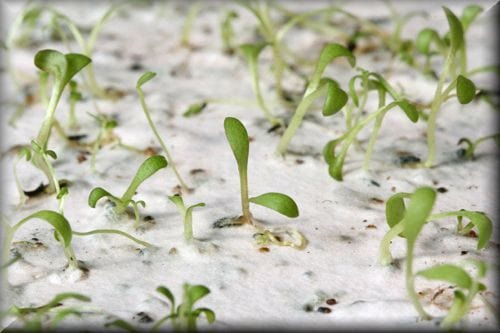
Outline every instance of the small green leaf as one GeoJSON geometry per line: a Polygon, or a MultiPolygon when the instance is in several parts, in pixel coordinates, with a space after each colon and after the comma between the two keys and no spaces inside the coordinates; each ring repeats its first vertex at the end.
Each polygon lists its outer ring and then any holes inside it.
{"type": "Polygon", "coordinates": [[[253,44],[247,43],[239,46],[238,48],[240,51],[249,62],[256,62],[258,58],[258,57],[262,51],[268,44],[269,43],[259,43],[253,44]]]}
{"type": "Polygon", "coordinates": [[[224,121],[225,134],[228,141],[232,150],[238,165],[238,169],[241,171],[247,169],[248,162],[249,148],[249,142],[248,135],[246,129],[242,123],[238,119],[230,117],[226,117],[224,121]]]}
{"type": "Polygon", "coordinates": [[[25,157],[26,161],[27,161],[31,160],[32,154],[31,155],[31,150],[27,147],[25,146],[21,148],[18,153],[18,158],[21,159],[24,157],[25,157]]]}
{"type": "Polygon", "coordinates": [[[325,85],[327,90],[326,97],[322,111],[323,116],[330,116],[336,113],[342,109],[346,104],[348,100],[348,96],[345,91],[341,89],[337,83],[331,79],[323,78],[321,81],[320,86],[325,85]]]}
{"type": "Polygon", "coordinates": [[[44,220],[53,226],[59,235],[64,247],[70,246],[72,237],[72,230],[70,225],[66,218],[62,215],[54,211],[46,210],[42,210],[37,212],[30,215],[19,222],[18,225],[24,224],[26,222],[31,219],[39,219],[44,220]]]}
{"type": "Polygon", "coordinates": [[[402,99],[395,102],[404,112],[410,120],[410,121],[414,122],[414,123],[418,121],[419,115],[419,113],[415,105],[411,103],[407,100],[406,99],[402,99]]]}
{"type": "Polygon", "coordinates": [[[335,153],[335,149],[339,142],[341,142],[343,138],[337,138],[339,139],[330,140],[324,147],[322,153],[326,163],[330,165],[334,163],[336,158],[335,153]]]}
{"type": "Polygon", "coordinates": [[[52,307],[56,306],[63,301],[67,299],[75,299],[84,302],[90,302],[91,298],[87,296],[77,293],[67,292],[69,293],[62,293],[58,294],[47,304],[44,306],[52,307]]]}
{"type": "Polygon", "coordinates": [[[475,20],[478,15],[484,11],[482,7],[478,5],[474,4],[471,4],[464,8],[462,15],[460,18],[463,28],[464,31],[468,31],[467,30],[471,23],[475,20]]]}
{"type": "Polygon", "coordinates": [[[128,332],[133,333],[139,332],[134,326],[125,321],[121,319],[118,319],[108,323],[103,324],[105,325],[103,326],[107,328],[112,327],[116,327],[124,330],[128,332]]]}
{"type": "Polygon", "coordinates": [[[72,53],[64,55],[59,51],[47,49],[39,51],[35,56],[34,60],[35,66],[44,71],[50,73],[55,77],[56,83],[59,87],[58,89],[62,90],[67,83],[71,80],[74,75],[91,62],[91,59],[84,55],[72,53]]]}
{"type": "Polygon", "coordinates": [[[466,297],[463,292],[459,290],[454,290],[454,297],[452,305],[446,316],[440,324],[441,328],[447,329],[451,329],[453,325],[454,325],[460,321],[468,311],[467,306],[466,297]]]}
{"type": "Polygon", "coordinates": [[[171,303],[171,307],[175,307],[175,298],[171,291],[167,288],[163,286],[160,286],[156,288],[156,291],[160,293],[166,297],[171,303]]]}
{"type": "Polygon", "coordinates": [[[443,9],[445,12],[450,30],[450,43],[451,49],[450,51],[453,55],[458,50],[463,47],[464,43],[464,34],[462,25],[460,21],[452,11],[448,8],[443,6],[443,9]]]}
{"type": "Polygon", "coordinates": [[[176,205],[180,211],[184,212],[186,208],[185,209],[185,205],[183,199],[181,195],[175,194],[177,195],[169,196],[168,195],[168,199],[176,205]]]}
{"type": "Polygon", "coordinates": [[[429,28],[425,28],[419,32],[416,38],[415,43],[415,48],[421,53],[426,55],[430,55],[432,51],[430,46],[434,43],[438,49],[439,52],[442,52],[444,50],[445,46],[444,42],[441,39],[439,35],[436,30],[429,28]]]}
{"type": "Polygon", "coordinates": [[[436,197],[436,192],[431,187],[421,187],[412,194],[409,201],[404,219],[404,233],[409,243],[414,243],[416,239],[432,210],[436,197]]]}
{"type": "Polygon", "coordinates": [[[198,285],[190,286],[192,285],[188,286],[187,294],[189,298],[190,302],[190,304],[193,304],[197,301],[205,296],[210,293],[210,289],[202,285],[198,285]]]}
{"type": "Polygon", "coordinates": [[[71,54],[66,54],[65,56],[67,63],[67,67],[65,75],[63,81],[63,85],[66,85],[77,73],[91,62],[90,58],[82,54],[70,53],[71,54]]]}
{"type": "Polygon", "coordinates": [[[208,323],[212,323],[215,321],[216,317],[215,313],[211,310],[207,308],[198,308],[192,313],[197,317],[202,313],[204,314],[208,322],[208,323]]]}
{"type": "Polygon", "coordinates": [[[411,194],[402,192],[401,193],[397,193],[391,196],[386,202],[385,212],[386,214],[386,221],[390,228],[391,228],[397,224],[403,219],[406,212],[406,207],[404,202],[404,198],[409,198],[411,194]]]}
{"type": "Polygon", "coordinates": [[[47,155],[53,159],[55,159],[53,160],[57,159],[57,154],[52,150],[46,150],[45,153],[47,155]]]}
{"type": "Polygon", "coordinates": [[[149,71],[147,72],[145,72],[138,80],[136,84],[136,89],[140,89],[142,86],[144,84],[149,81],[156,76],[156,73],[149,71]]]}
{"type": "Polygon", "coordinates": [[[458,99],[461,104],[467,104],[471,102],[474,98],[476,93],[476,87],[474,83],[470,80],[462,75],[458,75],[457,80],[456,89],[457,97],[458,99]]]}
{"type": "Polygon", "coordinates": [[[120,199],[112,195],[112,194],[100,187],[97,187],[92,190],[89,195],[88,200],[88,204],[91,208],[95,208],[97,202],[103,197],[107,197],[111,199],[115,203],[120,201],[120,199]]]}
{"type": "Polygon", "coordinates": [[[129,202],[135,193],[140,184],[157,172],[159,170],[163,168],[167,167],[168,163],[164,156],[159,155],[155,155],[150,157],[143,162],[140,166],[138,170],[131,183],[124,194],[121,199],[125,204],[129,202]]]}
{"type": "Polygon", "coordinates": [[[278,212],[288,217],[293,218],[299,216],[299,211],[297,206],[293,199],[285,194],[273,192],[269,192],[249,199],[250,202],[269,208],[278,212]]]}
{"type": "Polygon", "coordinates": [[[478,236],[477,249],[479,250],[485,248],[491,238],[493,230],[492,221],[482,212],[467,211],[463,210],[458,213],[462,216],[467,218],[474,224],[478,231],[478,236]]]}
{"type": "Polygon", "coordinates": [[[201,113],[208,105],[209,104],[205,101],[200,102],[196,103],[195,103],[189,106],[187,110],[183,114],[183,116],[187,118],[195,116],[201,113]]]}
{"type": "Polygon", "coordinates": [[[472,279],[466,271],[460,267],[454,265],[448,264],[439,264],[441,265],[436,265],[418,272],[417,274],[424,277],[428,279],[435,280],[445,281],[464,289],[469,289],[472,283],[472,279]]]}
{"type": "Polygon", "coordinates": [[[63,188],[62,186],[59,192],[56,197],[57,199],[58,200],[59,200],[64,197],[64,196],[69,194],[69,191],[67,187],[65,185],[63,188]]]}

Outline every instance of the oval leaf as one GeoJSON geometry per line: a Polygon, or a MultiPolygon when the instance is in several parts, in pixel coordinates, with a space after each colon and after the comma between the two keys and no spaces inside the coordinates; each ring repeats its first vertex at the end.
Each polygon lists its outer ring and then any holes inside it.
{"type": "Polygon", "coordinates": [[[346,104],[348,100],[348,96],[345,91],[340,88],[333,80],[328,79],[328,80],[325,84],[327,85],[326,88],[327,89],[325,102],[321,113],[325,116],[330,116],[336,113],[342,109],[346,104]]]}
{"type": "Polygon", "coordinates": [[[412,122],[417,122],[419,117],[419,114],[415,105],[411,103],[408,100],[404,99],[395,102],[403,111],[412,122]]]}
{"type": "Polygon", "coordinates": [[[436,197],[436,193],[431,187],[423,187],[416,190],[411,196],[409,201],[404,219],[404,235],[406,236],[408,243],[413,243],[416,239],[432,210],[436,197]]]}
{"type": "Polygon", "coordinates": [[[435,280],[445,281],[464,289],[469,289],[472,283],[472,279],[466,271],[460,267],[454,265],[448,264],[442,264],[440,265],[436,265],[432,267],[418,272],[417,274],[424,277],[428,279],[435,280]]]}
{"type": "Polygon", "coordinates": [[[238,165],[239,170],[242,171],[247,169],[249,150],[249,143],[248,134],[245,127],[238,119],[231,117],[227,117],[224,121],[225,134],[228,141],[232,150],[238,165]]]}
{"type": "Polygon", "coordinates": [[[140,184],[159,170],[163,168],[167,167],[168,164],[164,156],[158,155],[154,155],[145,160],[141,165],[124,195],[122,196],[122,200],[124,204],[128,203],[131,199],[135,193],[140,184]]]}
{"type": "Polygon", "coordinates": [[[202,101],[202,102],[191,104],[188,108],[183,114],[183,116],[187,118],[195,116],[201,113],[208,105],[209,104],[205,101],[202,101]]]}
{"type": "Polygon", "coordinates": [[[171,303],[171,307],[175,307],[175,298],[171,291],[167,288],[163,286],[160,286],[156,288],[156,291],[160,293],[166,297],[171,303]]]}
{"type": "Polygon", "coordinates": [[[63,81],[63,85],[66,85],[77,73],[91,62],[90,58],[82,54],[71,53],[65,55],[67,66],[63,81]]]}
{"type": "Polygon", "coordinates": [[[194,304],[197,301],[205,296],[210,293],[210,289],[202,285],[195,285],[193,286],[188,286],[187,293],[188,296],[190,301],[190,304],[194,304]]]}
{"type": "Polygon", "coordinates": [[[34,63],[36,67],[43,71],[53,75],[57,81],[63,81],[67,70],[67,61],[65,56],[61,52],[54,50],[48,49],[37,52],[34,59],[34,63]]]}
{"type": "Polygon", "coordinates": [[[462,24],[464,31],[466,31],[471,23],[472,23],[481,12],[483,12],[483,8],[480,6],[475,4],[471,4],[464,8],[460,20],[462,24]]]}
{"type": "Polygon", "coordinates": [[[204,314],[209,324],[214,322],[216,318],[215,313],[211,310],[207,308],[198,308],[193,312],[196,317],[197,317],[202,313],[204,314]]]}
{"type": "Polygon", "coordinates": [[[140,89],[142,86],[144,84],[149,81],[156,76],[156,73],[149,71],[147,72],[145,72],[138,80],[136,84],[136,89],[140,89]]]}
{"type": "Polygon", "coordinates": [[[297,206],[293,199],[285,194],[273,192],[269,192],[249,199],[250,202],[269,208],[278,212],[288,217],[293,218],[299,216],[299,211],[297,206]]]}
{"type": "Polygon", "coordinates": [[[88,204],[91,208],[95,208],[95,207],[97,203],[102,197],[106,197],[110,198],[114,201],[119,201],[119,199],[111,194],[107,191],[100,187],[96,187],[98,188],[95,188],[90,192],[88,200],[88,204]]]}
{"type": "Polygon", "coordinates": [[[457,97],[458,99],[461,104],[467,104],[471,102],[474,98],[476,93],[476,87],[474,83],[470,80],[462,75],[458,75],[457,80],[456,89],[457,97]]]}
{"type": "Polygon", "coordinates": [[[397,193],[391,196],[386,202],[385,212],[386,214],[386,222],[391,228],[397,224],[403,219],[406,212],[406,207],[404,202],[404,198],[408,198],[411,194],[400,192],[402,193],[397,193]]]}
{"type": "Polygon", "coordinates": [[[269,43],[259,43],[253,44],[247,43],[239,46],[239,49],[244,56],[247,60],[247,61],[252,62],[257,61],[258,57],[261,52],[268,44],[269,43]]]}
{"type": "Polygon", "coordinates": [[[462,24],[452,11],[448,8],[443,6],[443,9],[445,12],[450,30],[449,29],[450,40],[451,52],[454,53],[463,46],[464,42],[464,34],[462,24]]]}
{"type": "Polygon", "coordinates": [[[444,44],[440,38],[436,30],[429,28],[425,28],[419,32],[416,38],[415,43],[415,48],[421,53],[426,55],[430,55],[431,51],[431,46],[433,42],[438,48],[440,52],[444,49],[444,44]]]}
{"type": "Polygon", "coordinates": [[[492,222],[485,214],[481,212],[465,211],[460,211],[459,214],[464,217],[468,218],[475,226],[478,232],[478,238],[477,249],[479,250],[485,248],[491,238],[493,230],[492,222]]]}
{"type": "Polygon", "coordinates": [[[28,221],[28,220],[37,218],[38,219],[44,220],[53,226],[60,236],[59,239],[62,240],[63,246],[66,247],[70,246],[71,241],[72,237],[72,230],[70,225],[66,218],[62,215],[54,211],[46,210],[42,210],[37,212],[30,215],[18,223],[22,224],[28,221]]]}

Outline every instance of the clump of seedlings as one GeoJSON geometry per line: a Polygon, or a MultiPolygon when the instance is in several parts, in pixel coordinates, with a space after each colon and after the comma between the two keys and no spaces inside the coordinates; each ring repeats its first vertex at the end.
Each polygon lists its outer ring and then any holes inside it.
{"type": "Polygon", "coordinates": [[[157,75],[156,73],[150,72],[146,72],[139,78],[136,85],[136,89],[140,99],[141,105],[150,126],[158,141],[163,149],[164,152],[169,165],[171,166],[180,185],[183,191],[188,193],[192,191],[186,184],[183,180],[179,173],[171,156],[166,146],[158,132],[155,125],[151,118],[149,110],[146,104],[144,94],[142,90],[142,85],[150,80],[157,75]]]}
{"type": "Polygon", "coordinates": [[[150,157],[143,162],[136,173],[129,186],[122,196],[118,197],[113,195],[101,187],[94,188],[90,193],[88,199],[88,204],[91,208],[95,208],[97,203],[101,198],[105,197],[113,204],[115,213],[119,216],[126,212],[127,208],[131,205],[135,216],[135,221],[134,226],[136,229],[139,225],[139,211],[138,206],[142,205],[144,208],[146,204],[143,200],[136,201],[132,199],[141,183],[161,169],[167,167],[167,160],[162,156],[156,155],[150,157]]]}
{"type": "Polygon", "coordinates": [[[174,195],[167,198],[176,205],[182,217],[184,226],[184,237],[186,241],[193,239],[192,216],[192,212],[194,208],[199,207],[204,207],[206,203],[200,203],[186,207],[183,200],[182,196],[178,195],[174,195]]]}
{"type": "Polygon", "coordinates": [[[368,169],[369,164],[375,143],[377,138],[384,118],[388,111],[398,106],[412,122],[416,122],[419,117],[418,111],[414,105],[405,98],[401,96],[395,90],[380,74],[361,69],[361,73],[351,78],[349,85],[349,94],[353,103],[357,107],[357,113],[353,115],[352,107],[347,109],[346,114],[346,130],[343,135],[327,143],[323,150],[324,157],[329,166],[329,173],[331,177],[341,182],[343,178],[342,172],[345,158],[348,150],[352,143],[355,142],[357,136],[372,120],[374,124],[366,150],[363,168],[368,169]],[[360,119],[365,108],[370,90],[375,90],[378,95],[378,103],[377,110],[367,115],[364,119],[360,119]],[[355,87],[357,79],[361,81],[361,92],[359,97],[355,87]],[[391,96],[393,101],[388,104],[386,98],[387,93],[391,96]],[[337,155],[335,151],[338,146],[341,146],[340,151],[337,155]]]}
{"type": "Polygon", "coordinates": [[[12,316],[18,320],[12,325],[16,327],[8,327],[1,331],[4,332],[19,332],[19,330],[32,332],[55,331],[60,323],[69,316],[75,316],[82,317],[84,310],[81,306],[72,306],[66,305],[62,302],[72,299],[81,302],[91,302],[90,298],[84,295],[77,293],[72,293],[71,292],[58,294],[51,300],[45,304],[35,307],[19,307],[15,305],[11,306],[2,316],[12,316]]]}
{"type": "Polygon", "coordinates": [[[413,270],[414,250],[417,238],[427,221],[454,216],[458,217],[457,233],[467,235],[475,227],[477,231],[477,250],[484,249],[492,235],[492,222],[483,212],[461,210],[435,214],[431,214],[436,197],[436,193],[432,188],[424,187],[418,189],[413,193],[397,193],[388,199],[386,205],[386,219],[390,229],[381,241],[379,259],[384,266],[392,262],[390,247],[391,241],[398,235],[406,239],[406,253],[405,276],[407,293],[414,306],[422,319],[428,319],[432,318],[423,308],[419,301],[415,288],[415,277],[419,275],[429,279],[446,281],[458,287],[454,294],[455,296],[453,304],[448,314],[441,323],[441,327],[450,328],[463,318],[469,310],[472,300],[479,291],[483,291],[486,287],[476,280],[485,276],[486,268],[484,263],[477,261],[472,262],[478,270],[477,278],[473,278],[464,270],[458,266],[449,264],[439,264],[427,269],[414,273],[413,270]],[[462,223],[463,217],[471,221],[464,227],[462,223]],[[409,204],[405,205],[404,199],[409,199],[409,204]],[[467,290],[467,295],[463,294],[467,290]]]}
{"type": "Polygon", "coordinates": [[[276,151],[280,155],[284,155],[293,136],[300,125],[306,113],[315,100],[321,97],[326,96],[322,112],[323,116],[330,116],[341,110],[346,104],[348,100],[348,96],[346,92],[340,88],[339,84],[332,79],[322,77],[327,65],[336,58],[341,57],[346,57],[351,66],[355,66],[355,59],[351,52],[342,45],[334,43],[324,47],[316,64],[316,67],[304,93],[302,99],[296,109],[295,112],[278,145],[276,151]]]}
{"type": "MultiPolygon", "coordinates": [[[[255,237],[258,243],[263,244],[271,242],[280,245],[287,246],[291,246],[295,248],[302,249],[306,246],[306,239],[296,230],[286,232],[294,237],[297,243],[281,240],[280,237],[275,236],[272,230],[266,230],[256,225],[254,220],[250,211],[250,203],[252,203],[269,208],[281,214],[291,218],[295,218],[300,214],[297,205],[293,199],[287,195],[281,193],[273,192],[265,193],[255,197],[249,197],[248,182],[247,172],[248,168],[249,143],[248,134],[243,124],[237,118],[227,117],[224,121],[225,134],[233,153],[237,163],[240,180],[242,215],[239,217],[230,221],[230,225],[240,225],[249,224],[254,226],[259,230],[255,237]]],[[[216,223],[215,227],[222,227],[216,223]]]]}
{"type": "Polygon", "coordinates": [[[215,321],[216,317],[215,313],[210,309],[206,308],[194,308],[195,303],[210,293],[210,289],[202,285],[192,285],[185,283],[183,286],[183,302],[176,307],[175,298],[171,291],[167,288],[163,286],[160,286],[155,290],[167,298],[170,303],[170,313],[156,322],[151,331],[157,331],[162,327],[163,323],[170,319],[174,331],[179,332],[193,332],[197,330],[197,323],[198,317],[202,314],[204,314],[209,324],[215,321]]]}
{"type": "Polygon", "coordinates": [[[474,141],[470,139],[466,138],[462,138],[458,141],[457,145],[465,144],[466,148],[461,148],[456,152],[458,157],[462,158],[466,160],[473,160],[475,156],[475,150],[479,144],[488,140],[494,140],[498,147],[500,144],[500,133],[490,135],[479,138],[474,141]]]}

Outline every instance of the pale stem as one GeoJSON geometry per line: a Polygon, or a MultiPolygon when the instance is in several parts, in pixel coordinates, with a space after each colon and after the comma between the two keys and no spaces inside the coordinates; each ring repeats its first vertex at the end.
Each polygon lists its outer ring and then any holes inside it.
{"type": "Polygon", "coordinates": [[[266,104],[262,95],[259,83],[259,74],[256,59],[251,58],[253,59],[249,59],[249,64],[252,80],[252,86],[256,96],[258,103],[260,107],[263,111],[267,119],[272,125],[279,124],[280,122],[279,120],[272,116],[266,104]]]}
{"type": "Polygon", "coordinates": [[[240,179],[241,199],[243,217],[244,223],[248,223],[253,224],[251,217],[249,206],[249,198],[248,185],[247,172],[246,168],[239,168],[240,179]]]}
{"type": "Polygon", "coordinates": [[[153,245],[149,243],[138,239],[129,234],[119,230],[111,229],[97,229],[85,232],[81,232],[73,231],[73,235],[80,236],[84,236],[96,234],[117,234],[125,237],[145,247],[154,247],[153,245]]]}
{"type": "Polygon", "coordinates": [[[406,266],[405,272],[406,288],[409,297],[420,317],[425,320],[429,320],[433,317],[426,313],[418,299],[418,295],[416,293],[414,284],[413,263],[413,258],[414,242],[407,241],[406,266]]]}

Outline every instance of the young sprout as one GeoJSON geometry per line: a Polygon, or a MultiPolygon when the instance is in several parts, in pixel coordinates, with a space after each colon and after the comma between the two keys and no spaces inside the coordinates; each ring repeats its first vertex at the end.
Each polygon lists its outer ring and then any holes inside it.
{"type": "MultiPolygon", "coordinates": [[[[70,315],[81,317],[83,313],[81,308],[76,306],[66,306],[62,303],[70,298],[81,302],[91,302],[90,298],[82,294],[69,292],[57,294],[52,300],[43,305],[35,307],[19,307],[15,305],[11,306],[7,311],[6,315],[12,316],[22,323],[22,330],[32,332],[55,331],[57,327],[64,319],[70,315]]],[[[11,331],[8,327],[5,331],[11,331]]],[[[17,326],[13,331],[19,329],[17,326]]]]}
{"type": "Polygon", "coordinates": [[[182,29],[181,40],[180,42],[183,47],[187,47],[191,46],[190,41],[190,36],[192,28],[194,21],[198,15],[201,8],[201,3],[199,2],[194,2],[189,8],[184,25],[182,29]]]}
{"type": "Polygon", "coordinates": [[[256,96],[258,104],[264,113],[266,118],[271,124],[273,126],[282,124],[281,120],[274,117],[267,106],[262,95],[259,82],[258,59],[260,52],[266,47],[267,43],[251,44],[242,44],[238,48],[243,55],[247,60],[251,75],[252,79],[252,87],[256,96]]]}
{"type": "Polygon", "coordinates": [[[44,152],[47,152],[47,147],[51,132],[55,122],[55,114],[56,108],[65,87],[75,74],[90,63],[91,59],[81,54],[63,54],[55,50],[41,50],[35,56],[35,65],[41,70],[48,73],[53,76],[53,85],[52,92],[43,122],[36,138],[32,143],[32,147],[40,147],[34,153],[31,160],[33,164],[43,172],[47,177],[49,181],[48,191],[51,193],[58,192],[58,185],[55,181],[55,176],[51,165],[47,160],[44,152]]]}
{"type": "Polygon", "coordinates": [[[238,13],[233,10],[227,10],[225,14],[220,26],[220,32],[223,45],[223,51],[227,54],[234,54],[234,41],[233,43],[234,35],[234,30],[232,26],[232,23],[234,19],[238,18],[238,13]]]}
{"type": "Polygon", "coordinates": [[[166,146],[158,132],[155,125],[151,118],[150,113],[145,101],[145,97],[143,92],[141,88],[143,84],[147,82],[157,75],[156,73],[150,72],[145,72],[138,80],[136,86],[136,90],[139,96],[142,108],[144,112],[150,126],[152,130],[163,149],[168,162],[171,166],[181,186],[183,191],[188,193],[192,191],[186,184],[181,177],[169,152],[166,146]]]}
{"type": "Polygon", "coordinates": [[[136,202],[132,199],[139,185],[159,170],[168,166],[167,160],[162,156],[156,155],[148,158],[142,163],[127,189],[121,197],[117,197],[100,187],[95,188],[89,193],[88,203],[91,208],[95,208],[97,201],[104,197],[111,201],[114,205],[114,210],[117,215],[120,215],[126,212],[128,206],[131,205],[135,215],[135,220],[134,227],[137,228],[139,224],[139,216],[138,205],[146,206],[145,202],[141,200],[136,202]]]}
{"type": "Polygon", "coordinates": [[[113,141],[117,139],[112,130],[117,127],[117,121],[102,114],[96,115],[88,114],[95,119],[98,123],[100,128],[98,134],[96,138],[91,145],[92,146],[91,151],[91,158],[90,162],[92,171],[96,170],[95,166],[97,153],[102,147],[106,143],[113,141]]]}
{"type": "Polygon", "coordinates": [[[314,101],[319,97],[326,96],[322,112],[324,116],[330,116],[341,110],[347,102],[348,98],[347,94],[339,87],[338,83],[331,79],[327,78],[322,78],[323,73],[330,62],[339,57],[346,57],[351,66],[355,66],[355,58],[349,50],[340,44],[333,43],[324,47],[316,64],[315,70],[310,80],[306,90],[295,112],[278,145],[276,152],[280,155],[284,155],[293,136],[300,125],[304,116],[314,101]]]}
{"type": "Polygon", "coordinates": [[[195,207],[204,207],[206,203],[200,203],[190,206],[186,208],[182,196],[178,195],[174,195],[168,197],[170,201],[174,203],[177,207],[182,217],[184,225],[184,237],[186,241],[193,239],[192,216],[192,212],[195,207]]]}
{"type": "Polygon", "coordinates": [[[82,99],[82,95],[78,89],[78,84],[75,80],[71,80],[69,83],[70,92],[69,101],[69,115],[68,126],[70,129],[74,129],[78,128],[78,124],[76,116],[75,108],[76,102],[81,101],[82,99]]]}
{"type": "Polygon", "coordinates": [[[462,158],[467,160],[471,160],[474,159],[474,154],[476,149],[479,144],[483,142],[488,140],[493,139],[497,145],[498,146],[500,146],[500,133],[495,134],[482,137],[474,141],[471,140],[467,138],[461,138],[458,142],[457,144],[459,145],[463,143],[466,144],[466,148],[462,148],[457,151],[457,155],[462,158]]]}
{"type": "Polygon", "coordinates": [[[417,122],[419,115],[415,106],[406,99],[401,97],[381,75],[361,69],[361,74],[353,77],[349,83],[349,93],[354,105],[359,107],[356,116],[352,116],[352,108],[348,108],[346,115],[346,132],[338,138],[330,141],[325,146],[323,152],[324,157],[329,166],[329,174],[335,179],[339,181],[343,179],[342,171],[345,158],[349,147],[356,139],[357,134],[371,122],[374,121],[374,126],[369,141],[365,155],[364,168],[368,169],[369,164],[374,146],[384,118],[388,111],[395,107],[399,107],[412,122],[417,122]],[[364,109],[368,96],[369,90],[376,90],[378,94],[378,108],[375,112],[371,113],[362,120],[359,120],[361,114],[364,109]],[[360,98],[357,93],[355,88],[355,84],[358,79],[361,80],[362,89],[361,96],[361,103],[359,102],[360,98]],[[386,99],[388,93],[394,101],[387,104],[386,99]],[[339,153],[335,155],[335,150],[338,145],[342,145],[339,153]]]}
{"type": "MultiPolygon", "coordinates": [[[[492,234],[492,221],[483,213],[463,210],[446,212],[435,214],[431,214],[436,197],[436,192],[431,188],[427,187],[423,187],[416,190],[413,194],[407,193],[398,193],[390,197],[386,204],[386,216],[387,222],[390,228],[382,240],[380,246],[379,260],[384,265],[389,265],[392,261],[392,257],[390,251],[390,245],[392,240],[399,235],[406,239],[406,256],[405,275],[407,292],[420,317],[424,319],[430,319],[431,317],[423,308],[419,301],[414,285],[415,274],[413,272],[413,256],[416,240],[424,225],[430,220],[434,220],[442,218],[455,216],[460,217],[459,222],[460,227],[463,216],[471,221],[464,229],[471,230],[476,227],[478,236],[477,247],[478,250],[485,248],[492,234]],[[408,206],[405,206],[404,198],[409,198],[408,206]]],[[[428,277],[432,276],[432,272],[424,272],[417,273],[428,277]]],[[[448,272],[442,272],[440,276],[453,276],[453,274],[448,272]]]]}
{"type": "MultiPolygon", "coordinates": [[[[242,215],[232,222],[237,225],[246,224],[255,225],[250,209],[250,203],[260,205],[271,209],[290,218],[295,218],[300,214],[297,205],[293,199],[285,194],[274,192],[267,193],[254,197],[249,197],[247,170],[248,168],[249,142],[247,131],[243,124],[237,118],[227,117],[224,121],[225,134],[237,163],[240,179],[241,202],[242,208],[242,215]]],[[[301,249],[306,245],[305,238],[297,231],[292,234],[298,236],[298,244],[293,243],[285,244],[301,249]]],[[[257,227],[262,237],[258,238],[262,242],[266,236],[271,241],[273,240],[272,236],[272,232],[262,230],[261,228],[257,227]]]]}
{"type": "Polygon", "coordinates": [[[208,105],[208,102],[206,101],[200,101],[202,102],[197,102],[190,105],[187,110],[183,113],[183,117],[189,118],[192,117],[199,115],[208,105]]]}
{"type": "Polygon", "coordinates": [[[170,304],[170,313],[156,322],[152,328],[152,331],[156,331],[160,329],[163,323],[168,320],[171,320],[173,328],[175,332],[195,332],[197,329],[197,319],[203,313],[209,323],[213,323],[216,318],[215,312],[207,308],[194,308],[195,303],[210,293],[210,289],[202,285],[192,285],[185,283],[183,285],[183,300],[181,304],[176,307],[175,298],[171,291],[167,288],[163,286],[159,286],[156,291],[166,297],[170,304]]]}

